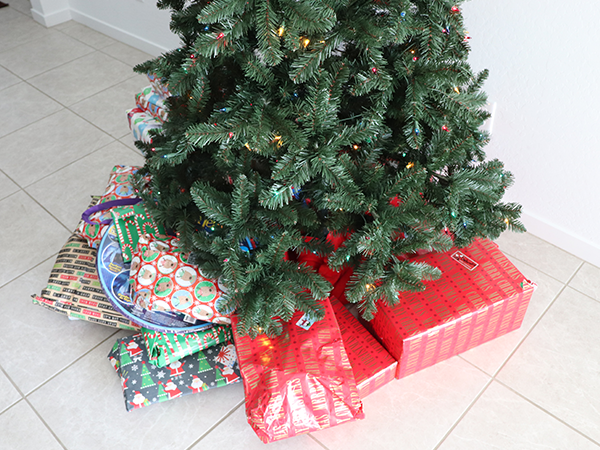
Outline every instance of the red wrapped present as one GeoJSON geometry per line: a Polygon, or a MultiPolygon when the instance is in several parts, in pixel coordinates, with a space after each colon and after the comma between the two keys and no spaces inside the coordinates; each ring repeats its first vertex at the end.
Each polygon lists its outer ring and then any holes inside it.
{"type": "Polygon", "coordinates": [[[330,303],[327,299],[323,303],[325,314],[323,320],[312,323],[306,320],[302,312],[296,312],[291,321],[284,325],[284,332],[274,339],[261,334],[254,340],[239,334],[237,316],[232,317],[234,338],[245,390],[247,419],[261,440],[266,443],[330,427],[364,417],[358,391],[350,363],[342,342],[340,330],[330,303]]]}
{"type": "Polygon", "coordinates": [[[346,307],[335,298],[331,298],[331,303],[342,334],[342,339],[352,367],[361,399],[372,393],[384,385],[395,379],[397,361],[387,351],[361,324],[346,307]]]}
{"type": "Polygon", "coordinates": [[[445,253],[431,253],[410,259],[416,262],[423,262],[439,268],[443,274],[440,279],[426,282],[426,291],[416,293],[402,292],[398,303],[393,307],[383,304],[378,305],[379,310],[372,322],[375,332],[387,349],[399,362],[396,377],[401,378],[519,328],[536,285],[526,279],[519,271],[501,252],[496,244],[488,240],[477,240],[468,247],[460,250],[455,248],[445,253]]]}
{"type": "Polygon", "coordinates": [[[330,294],[331,295],[336,297],[341,303],[346,304],[348,303],[345,293],[347,285],[354,272],[352,268],[350,267],[343,268],[339,273],[334,272],[326,266],[321,266],[319,273],[328,279],[332,283],[334,287],[330,294]],[[337,280],[336,277],[329,278],[327,277],[332,273],[337,275],[337,280]],[[335,278],[335,282],[331,281],[335,278]]]}

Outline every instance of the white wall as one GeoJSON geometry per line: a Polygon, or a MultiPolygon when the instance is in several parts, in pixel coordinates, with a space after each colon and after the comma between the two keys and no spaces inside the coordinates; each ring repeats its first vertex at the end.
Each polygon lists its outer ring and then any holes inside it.
{"type": "Polygon", "coordinates": [[[463,5],[465,24],[471,38],[471,64],[475,70],[490,69],[490,76],[484,88],[491,103],[496,103],[491,143],[487,148],[487,156],[500,158],[516,176],[516,184],[507,191],[506,199],[523,204],[523,220],[530,232],[600,267],[600,34],[598,30],[598,0],[585,0],[530,2],[519,0],[474,0],[463,5]]]}
{"type": "Polygon", "coordinates": [[[168,50],[179,47],[179,38],[169,30],[170,11],[157,9],[155,0],[31,0],[34,19],[46,26],[53,26],[64,21],[72,19],[125,43],[156,56],[168,50]],[[65,4],[68,9],[65,12],[65,4]]]}
{"type": "MultiPolygon", "coordinates": [[[[491,74],[485,88],[491,102],[497,104],[494,116],[492,142],[487,148],[488,156],[500,158],[516,176],[516,185],[507,191],[506,200],[523,204],[523,221],[530,232],[600,267],[600,82],[596,73],[600,67],[600,34],[597,22],[598,11],[597,0],[571,0],[568,4],[562,1],[529,2],[521,0],[474,0],[463,5],[466,26],[470,33],[472,50],[470,61],[476,71],[489,67],[491,74]]],[[[179,38],[169,31],[169,11],[158,11],[153,0],[32,0],[34,16],[40,22],[52,25],[58,20],[74,19],[121,41],[154,55],[179,46],[179,38]],[[65,16],[65,4],[70,6],[65,16]]]]}
{"type": "Polygon", "coordinates": [[[71,19],[69,0],[31,0],[31,10],[33,18],[45,26],[50,27],[69,20],[71,19]]]}

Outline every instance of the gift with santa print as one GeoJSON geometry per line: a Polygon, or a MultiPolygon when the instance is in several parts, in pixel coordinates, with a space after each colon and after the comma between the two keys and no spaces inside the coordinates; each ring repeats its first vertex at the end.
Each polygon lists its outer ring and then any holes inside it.
{"type": "Polygon", "coordinates": [[[145,344],[142,333],[118,339],[107,357],[120,377],[127,412],[155,403],[161,402],[242,381],[241,380],[235,347],[231,341],[226,341],[183,358],[172,362],[164,367],[158,367],[151,363],[145,344]]]}

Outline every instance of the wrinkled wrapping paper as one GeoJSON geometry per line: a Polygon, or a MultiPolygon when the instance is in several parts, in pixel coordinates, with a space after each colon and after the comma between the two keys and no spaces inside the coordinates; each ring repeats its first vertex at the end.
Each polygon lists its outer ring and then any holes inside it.
{"type": "Polygon", "coordinates": [[[330,297],[332,306],[341,331],[343,342],[351,364],[361,399],[363,399],[384,385],[394,380],[398,363],[387,351],[367,330],[353,314],[342,304],[336,299],[330,297]]]}
{"type": "Polygon", "coordinates": [[[148,79],[155,92],[159,95],[164,99],[165,99],[171,96],[171,94],[169,91],[168,86],[164,78],[160,78],[157,74],[153,73],[147,73],[148,79]]]}
{"type": "Polygon", "coordinates": [[[127,111],[127,115],[129,126],[135,140],[139,140],[145,143],[152,143],[152,136],[150,135],[150,131],[156,129],[162,129],[162,122],[140,108],[136,107],[127,111]]]}
{"type": "Polygon", "coordinates": [[[325,299],[323,303],[325,318],[311,325],[302,312],[297,312],[289,323],[285,324],[283,334],[273,339],[261,334],[254,340],[239,333],[236,316],[232,317],[234,337],[245,390],[247,419],[260,439],[266,443],[330,427],[365,417],[350,363],[342,342],[340,330],[329,301],[325,299]]]}

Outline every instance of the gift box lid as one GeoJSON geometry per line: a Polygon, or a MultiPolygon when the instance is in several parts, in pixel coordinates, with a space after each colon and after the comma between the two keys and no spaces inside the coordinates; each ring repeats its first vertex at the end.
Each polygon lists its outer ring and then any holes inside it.
{"type": "Polygon", "coordinates": [[[412,258],[413,262],[427,263],[440,269],[442,274],[438,280],[425,281],[426,289],[417,293],[402,292],[398,302],[394,307],[382,303],[378,304],[379,314],[388,315],[396,324],[396,331],[404,341],[425,331],[434,332],[436,328],[458,319],[463,318],[482,309],[509,298],[520,295],[525,291],[535,289],[535,284],[526,279],[521,273],[502,253],[496,244],[488,240],[477,239],[468,247],[461,249],[456,248],[444,253],[430,253],[412,258]]]}

